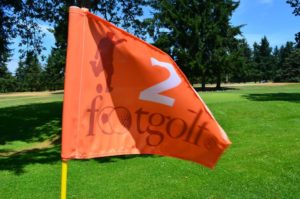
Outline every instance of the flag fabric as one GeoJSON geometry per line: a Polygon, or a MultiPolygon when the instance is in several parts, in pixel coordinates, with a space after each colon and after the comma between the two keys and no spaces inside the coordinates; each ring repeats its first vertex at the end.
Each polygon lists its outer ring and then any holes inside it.
{"type": "Polygon", "coordinates": [[[63,114],[62,159],[81,159],[128,154],[156,154],[175,157],[196,162],[208,167],[212,168],[226,148],[230,145],[230,141],[209,110],[190,84],[185,76],[170,56],[153,46],[143,41],[86,10],[70,6],[67,57],[63,114]]]}

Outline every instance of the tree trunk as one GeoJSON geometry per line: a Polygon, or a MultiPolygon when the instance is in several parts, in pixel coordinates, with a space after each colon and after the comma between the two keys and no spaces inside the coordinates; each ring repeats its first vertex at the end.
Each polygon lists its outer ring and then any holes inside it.
{"type": "Polygon", "coordinates": [[[217,76],[216,89],[216,90],[220,90],[221,88],[221,74],[218,74],[217,76]]]}
{"type": "Polygon", "coordinates": [[[202,83],[201,81],[201,87],[202,91],[205,91],[206,90],[205,83],[206,85],[205,77],[205,73],[203,73],[202,76],[202,81],[201,79],[202,83]]]}

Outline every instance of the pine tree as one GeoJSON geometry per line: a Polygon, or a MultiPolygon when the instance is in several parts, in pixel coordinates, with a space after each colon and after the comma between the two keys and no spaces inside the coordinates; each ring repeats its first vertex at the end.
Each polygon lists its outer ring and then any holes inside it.
{"type": "Polygon", "coordinates": [[[80,0],[79,1],[73,0],[65,0],[61,1],[54,0],[45,1],[35,8],[36,11],[40,10],[39,17],[43,20],[54,24],[53,32],[55,39],[55,46],[49,56],[44,77],[46,87],[51,90],[56,89],[63,89],[64,69],[66,61],[66,55],[68,28],[68,10],[70,6],[86,7],[87,8],[101,16],[107,20],[121,27],[134,34],[143,38],[145,34],[145,31],[143,23],[139,18],[143,13],[142,5],[143,7],[145,1],[139,0],[130,0],[126,1],[110,0],[97,1],[87,0],[86,1],[80,0]]]}
{"type": "Polygon", "coordinates": [[[154,44],[164,49],[170,54],[192,82],[200,80],[204,91],[206,82],[210,79],[215,79],[219,89],[222,78],[226,71],[231,59],[229,56],[230,50],[235,42],[235,37],[239,32],[240,27],[233,27],[229,22],[231,14],[237,7],[239,3],[232,1],[218,1],[214,0],[202,1],[174,0],[164,0],[160,1],[153,1],[151,5],[155,12],[152,27],[154,34],[154,44]]]}
{"type": "Polygon", "coordinates": [[[300,82],[300,49],[295,49],[286,59],[283,65],[281,80],[287,82],[300,82]]]}
{"type": "Polygon", "coordinates": [[[278,82],[278,72],[280,68],[281,52],[279,48],[277,47],[279,46],[275,46],[275,48],[273,50],[272,54],[274,63],[272,64],[274,65],[273,70],[273,75],[274,79],[273,80],[274,82],[278,82]]]}
{"type": "Polygon", "coordinates": [[[18,91],[38,91],[42,90],[41,75],[41,66],[38,59],[36,54],[34,52],[30,51],[26,54],[25,60],[21,60],[19,63],[19,66],[16,71],[16,79],[18,86],[18,91]]]}
{"type": "Polygon", "coordinates": [[[282,64],[284,63],[286,58],[289,57],[289,56],[292,52],[294,50],[294,46],[293,42],[288,42],[290,41],[286,42],[285,46],[282,46],[280,49],[280,65],[284,65],[282,64]]]}
{"type": "Polygon", "coordinates": [[[266,36],[264,36],[261,40],[260,44],[254,43],[254,47],[253,45],[254,51],[254,64],[255,68],[254,72],[257,72],[257,77],[255,77],[255,80],[258,80],[262,82],[264,81],[271,80],[273,79],[272,74],[273,68],[273,64],[272,49],[266,36]]]}
{"type": "Polygon", "coordinates": [[[15,1],[3,0],[0,3],[0,24],[1,22],[0,31],[0,85],[0,92],[10,92],[15,91],[16,87],[15,79],[7,69],[6,64],[11,56],[11,50],[9,46],[16,37],[18,36],[20,40],[19,45],[21,54],[21,58],[25,56],[27,51],[33,51],[37,54],[40,54],[44,48],[42,45],[42,39],[43,35],[41,29],[37,20],[39,18],[37,14],[41,11],[37,8],[40,4],[33,1],[13,0],[15,1]]]}
{"type": "Polygon", "coordinates": [[[276,75],[274,81],[278,82],[287,81],[286,75],[285,74],[289,73],[286,68],[285,65],[285,63],[288,57],[290,57],[293,52],[295,49],[293,42],[286,42],[285,46],[282,45],[279,50],[278,55],[278,64],[276,72],[276,75]]]}
{"type": "Polygon", "coordinates": [[[3,57],[8,57],[10,56],[9,52],[10,50],[8,46],[12,41],[12,40],[18,36],[20,40],[19,44],[21,55],[24,57],[27,51],[33,51],[37,54],[40,54],[44,48],[42,43],[42,39],[44,35],[38,22],[40,10],[39,6],[42,4],[32,1],[16,0],[12,1],[6,0],[2,0],[0,3],[0,20],[1,24],[0,31],[0,63],[3,57]]]}
{"type": "Polygon", "coordinates": [[[4,2],[0,2],[0,24],[1,22],[0,31],[0,92],[10,92],[14,91],[15,86],[15,82],[13,77],[7,68],[7,63],[9,60],[10,55],[11,57],[11,51],[9,48],[9,43],[10,45],[9,39],[13,36],[11,28],[12,28],[13,24],[9,17],[4,11],[4,2]]]}
{"type": "Polygon", "coordinates": [[[14,18],[10,16],[8,12],[12,9],[13,5],[8,2],[2,2],[1,0],[0,5],[0,24],[1,22],[0,31],[0,65],[2,72],[6,71],[5,67],[7,67],[5,65],[11,55],[11,51],[9,48],[10,40],[16,36],[16,32],[15,32],[13,27],[14,27],[15,22],[14,18]]]}
{"type": "Polygon", "coordinates": [[[8,70],[5,64],[1,65],[0,66],[0,93],[8,92],[12,92],[15,91],[15,79],[8,70]]]}
{"type": "Polygon", "coordinates": [[[233,82],[245,82],[253,80],[251,79],[252,61],[252,51],[249,45],[246,40],[247,39],[240,39],[238,42],[237,48],[235,52],[235,61],[231,62],[230,75],[230,81],[233,82]]]}
{"type": "Polygon", "coordinates": [[[261,61],[259,49],[260,47],[258,43],[256,42],[254,42],[253,47],[253,63],[250,74],[251,78],[255,83],[261,80],[262,73],[259,67],[259,64],[261,61]]]}
{"type": "Polygon", "coordinates": [[[215,60],[214,67],[214,71],[213,71],[216,75],[216,88],[219,89],[221,88],[222,75],[231,68],[230,67],[238,58],[235,53],[236,49],[238,48],[239,42],[236,38],[237,35],[241,34],[240,29],[241,26],[233,27],[230,22],[231,17],[234,10],[238,7],[239,3],[232,1],[217,1],[215,15],[216,13],[216,20],[217,24],[215,25],[220,29],[214,34],[216,35],[215,42],[217,48],[216,53],[214,59],[215,60]]]}
{"type": "Polygon", "coordinates": [[[45,49],[42,44],[42,39],[44,35],[38,22],[41,20],[54,26],[53,32],[56,40],[56,45],[54,51],[62,55],[62,60],[58,61],[57,65],[61,67],[61,71],[63,71],[65,64],[65,60],[67,40],[67,36],[68,10],[70,6],[88,7],[92,11],[103,16],[102,17],[115,24],[137,35],[144,36],[145,34],[143,21],[139,18],[143,13],[143,6],[145,1],[141,0],[130,0],[126,1],[110,0],[101,1],[83,0],[50,0],[37,2],[33,1],[14,0],[14,1],[5,0],[0,2],[0,21],[2,26],[0,28],[0,66],[2,67],[9,57],[10,53],[9,44],[16,36],[20,37],[21,41],[18,46],[21,46],[21,59],[25,58],[28,51],[31,51],[38,55],[45,49]]]}
{"type": "Polygon", "coordinates": [[[272,54],[272,49],[270,46],[268,39],[265,37],[263,37],[261,41],[259,50],[261,62],[259,63],[259,67],[262,73],[261,80],[271,80],[272,78],[271,73],[272,75],[272,57],[271,52],[272,54]]]}
{"type": "Polygon", "coordinates": [[[47,89],[52,90],[56,90],[63,89],[64,81],[64,68],[65,60],[64,56],[65,52],[60,52],[63,50],[58,48],[53,48],[47,60],[47,63],[44,71],[43,72],[43,79],[44,87],[47,89]]]}

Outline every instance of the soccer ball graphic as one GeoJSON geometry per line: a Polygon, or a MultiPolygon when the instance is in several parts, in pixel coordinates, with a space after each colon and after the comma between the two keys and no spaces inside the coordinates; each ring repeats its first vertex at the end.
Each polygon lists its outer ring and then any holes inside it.
{"type": "Polygon", "coordinates": [[[122,134],[128,132],[131,126],[132,120],[131,114],[130,113],[128,109],[124,107],[104,107],[98,114],[97,118],[97,122],[99,126],[103,133],[108,134],[122,134]]]}

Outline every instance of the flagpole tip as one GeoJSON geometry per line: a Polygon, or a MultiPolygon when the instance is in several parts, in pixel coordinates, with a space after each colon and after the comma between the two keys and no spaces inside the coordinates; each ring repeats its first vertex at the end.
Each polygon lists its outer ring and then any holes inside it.
{"type": "Polygon", "coordinates": [[[82,7],[81,10],[85,12],[88,12],[90,10],[88,8],[82,7]]]}
{"type": "Polygon", "coordinates": [[[70,9],[81,9],[79,7],[75,6],[70,6],[70,9]]]}

